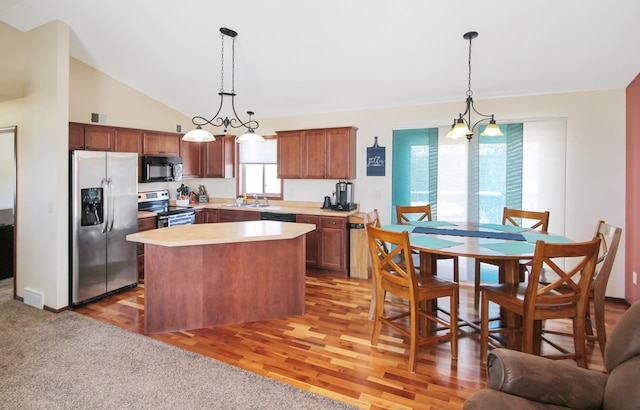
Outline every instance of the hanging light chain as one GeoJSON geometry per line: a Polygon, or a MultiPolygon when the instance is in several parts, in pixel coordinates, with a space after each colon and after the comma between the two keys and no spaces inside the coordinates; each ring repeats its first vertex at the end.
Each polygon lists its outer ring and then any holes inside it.
{"type": "Polygon", "coordinates": [[[231,93],[235,95],[235,42],[236,38],[232,37],[232,76],[231,93]]]}
{"type": "Polygon", "coordinates": [[[224,92],[224,40],[225,34],[221,32],[221,79],[220,92],[224,92]]]}
{"type": "Polygon", "coordinates": [[[470,37],[469,40],[468,64],[468,89],[466,95],[470,97],[471,96],[473,95],[473,91],[471,89],[471,54],[472,38],[474,37],[470,37]]]}

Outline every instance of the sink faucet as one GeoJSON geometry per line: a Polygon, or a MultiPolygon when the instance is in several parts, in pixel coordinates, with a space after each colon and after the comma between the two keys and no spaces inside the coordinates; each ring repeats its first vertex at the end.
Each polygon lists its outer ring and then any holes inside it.
{"type": "Polygon", "coordinates": [[[265,205],[268,205],[268,199],[265,195],[264,199],[265,201],[265,205]]]}
{"type": "Polygon", "coordinates": [[[254,202],[257,206],[259,203],[258,194],[256,194],[258,193],[254,194],[254,202]]]}

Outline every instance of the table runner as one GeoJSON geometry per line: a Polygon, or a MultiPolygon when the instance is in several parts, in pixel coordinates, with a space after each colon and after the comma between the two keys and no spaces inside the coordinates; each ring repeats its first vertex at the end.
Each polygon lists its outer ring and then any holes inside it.
{"type": "Polygon", "coordinates": [[[505,232],[478,231],[455,229],[439,228],[419,227],[415,227],[412,232],[415,233],[432,234],[441,235],[460,236],[477,237],[497,239],[520,241],[525,241],[525,237],[521,234],[505,232]]]}

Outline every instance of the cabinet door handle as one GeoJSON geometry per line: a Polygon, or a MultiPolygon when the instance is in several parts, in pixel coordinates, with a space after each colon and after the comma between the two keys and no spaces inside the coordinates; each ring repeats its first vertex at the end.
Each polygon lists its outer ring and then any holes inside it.
{"type": "Polygon", "coordinates": [[[334,225],[336,225],[336,222],[332,221],[329,221],[329,224],[334,225]]]}

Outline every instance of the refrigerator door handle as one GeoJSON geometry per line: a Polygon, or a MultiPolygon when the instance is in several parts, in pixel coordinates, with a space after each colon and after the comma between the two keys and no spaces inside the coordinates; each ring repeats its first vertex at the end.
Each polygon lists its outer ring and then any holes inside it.
{"type": "Polygon", "coordinates": [[[110,177],[107,182],[109,191],[109,212],[108,227],[108,231],[111,232],[113,228],[114,223],[115,211],[114,213],[115,207],[115,187],[113,182],[110,177]]]}
{"type": "Polygon", "coordinates": [[[108,229],[108,223],[110,207],[109,200],[108,186],[108,182],[104,177],[101,182],[101,188],[103,192],[103,198],[104,215],[103,222],[102,233],[106,233],[108,229]]]}

